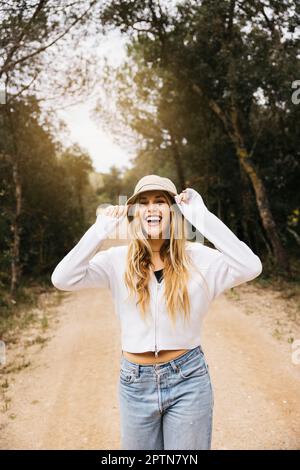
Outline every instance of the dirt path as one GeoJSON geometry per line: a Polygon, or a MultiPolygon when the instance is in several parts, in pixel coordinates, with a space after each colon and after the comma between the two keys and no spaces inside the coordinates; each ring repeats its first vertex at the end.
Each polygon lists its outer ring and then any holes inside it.
{"type": "MultiPolygon", "coordinates": [[[[59,322],[52,332],[53,336],[42,350],[31,352],[31,365],[17,373],[10,385],[11,404],[9,411],[0,413],[0,449],[119,449],[118,371],[121,352],[119,322],[114,313],[110,291],[93,289],[68,294],[60,306],[56,308],[59,322]]],[[[205,322],[203,347],[210,367],[215,396],[213,449],[300,449],[300,405],[299,401],[300,365],[293,365],[291,358],[291,347],[280,344],[259,323],[259,319],[245,315],[232,299],[225,294],[216,299],[205,322]]]]}

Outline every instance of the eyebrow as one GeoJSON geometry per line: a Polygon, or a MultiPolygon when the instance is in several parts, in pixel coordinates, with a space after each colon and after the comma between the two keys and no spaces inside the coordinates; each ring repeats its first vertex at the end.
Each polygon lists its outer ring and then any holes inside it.
{"type": "MultiPolygon", "coordinates": [[[[167,198],[163,195],[156,195],[155,198],[158,199],[156,198],[161,198],[165,199],[167,198]]],[[[148,198],[146,196],[142,196],[138,199],[143,200],[148,198]]]]}

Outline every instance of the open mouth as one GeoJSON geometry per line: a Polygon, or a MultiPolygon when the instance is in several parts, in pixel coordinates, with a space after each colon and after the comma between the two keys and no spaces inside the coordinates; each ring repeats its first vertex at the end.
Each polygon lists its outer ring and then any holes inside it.
{"type": "Polygon", "coordinates": [[[148,226],[159,226],[161,224],[162,218],[161,216],[150,216],[146,218],[146,223],[147,221],[148,226]]]}

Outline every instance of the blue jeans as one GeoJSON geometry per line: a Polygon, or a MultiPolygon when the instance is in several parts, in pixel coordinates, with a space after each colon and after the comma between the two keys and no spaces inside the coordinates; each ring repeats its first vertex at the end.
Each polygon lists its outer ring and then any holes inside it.
{"type": "Polygon", "coordinates": [[[211,448],[213,412],[214,400],[208,365],[202,349],[199,345],[171,361],[163,363],[150,365],[142,365],[128,361],[122,354],[119,381],[119,394],[121,437],[121,449],[126,450],[207,450],[211,448]]]}

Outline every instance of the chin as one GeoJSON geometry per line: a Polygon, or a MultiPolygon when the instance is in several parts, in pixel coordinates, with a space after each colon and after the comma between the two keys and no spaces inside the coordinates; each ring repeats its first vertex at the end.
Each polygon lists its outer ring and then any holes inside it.
{"type": "Polygon", "coordinates": [[[148,232],[147,237],[151,239],[151,238],[155,239],[162,238],[162,233],[154,234],[149,234],[148,232]]]}

